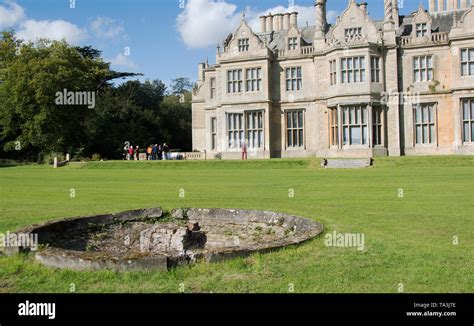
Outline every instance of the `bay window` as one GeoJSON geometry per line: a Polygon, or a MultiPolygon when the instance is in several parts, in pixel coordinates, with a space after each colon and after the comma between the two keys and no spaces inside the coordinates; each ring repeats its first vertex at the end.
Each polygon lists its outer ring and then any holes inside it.
{"type": "Polygon", "coordinates": [[[474,99],[465,99],[467,100],[462,100],[461,104],[462,108],[462,124],[463,142],[474,142],[474,99]]]}
{"type": "Polygon", "coordinates": [[[414,82],[421,82],[432,81],[434,77],[433,76],[433,57],[431,56],[418,56],[413,58],[413,66],[414,82]]]}
{"type": "Polygon", "coordinates": [[[293,148],[304,147],[304,110],[291,110],[286,112],[287,136],[287,148],[293,148]]]}
{"type": "Polygon", "coordinates": [[[257,111],[255,112],[246,112],[246,124],[247,140],[247,144],[249,148],[258,148],[263,147],[264,143],[263,126],[263,111],[257,111]]]}
{"type": "Polygon", "coordinates": [[[228,148],[240,148],[245,140],[244,139],[244,130],[243,113],[228,113],[227,116],[228,143],[228,148]]]}
{"type": "Polygon", "coordinates": [[[414,136],[415,144],[419,145],[426,144],[434,144],[436,135],[435,136],[435,131],[436,126],[435,121],[435,104],[420,104],[413,107],[414,115],[414,136]]]}
{"type": "Polygon", "coordinates": [[[342,107],[342,115],[343,145],[366,145],[368,142],[368,127],[367,106],[348,106],[346,107],[342,107]]]}
{"type": "Polygon", "coordinates": [[[235,70],[228,70],[227,73],[227,92],[230,93],[238,93],[243,91],[242,70],[243,69],[237,69],[235,70]]]}
{"type": "Polygon", "coordinates": [[[365,57],[352,57],[350,58],[345,58],[341,59],[341,83],[354,83],[365,82],[365,57]]]}

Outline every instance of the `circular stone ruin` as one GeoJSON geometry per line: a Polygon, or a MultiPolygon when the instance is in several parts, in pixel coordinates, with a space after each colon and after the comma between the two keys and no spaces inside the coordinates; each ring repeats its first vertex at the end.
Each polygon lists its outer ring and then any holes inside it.
{"type": "Polygon", "coordinates": [[[255,252],[263,252],[290,245],[301,243],[318,235],[324,230],[322,224],[309,219],[274,212],[227,209],[175,209],[166,214],[161,208],[152,208],[98,216],[71,218],[33,226],[17,232],[38,234],[40,249],[35,254],[36,259],[43,264],[51,267],[81,270],[90,269],[94,270],[109,269],[121,271],[132,270],[164,270],[198,261],[214,262],[229,258],[248,255],[255,252]]]}

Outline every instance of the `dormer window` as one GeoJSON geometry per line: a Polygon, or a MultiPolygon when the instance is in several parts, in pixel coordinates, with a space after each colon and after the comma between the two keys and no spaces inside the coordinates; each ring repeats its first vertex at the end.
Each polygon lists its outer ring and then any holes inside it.
{"type": "Polygon", "coordinates": [[[426,36],[428,32],[427,27],[427,23],[419,23],[421,24],[416,24],[416,37],[422,37],[426,36]]]}
{"type": "Polygon", "coordinates": [[[238,46],[239,52],[247,52],[249,49],[249,39],[247,38],[243,38],[245,39],[239,39],[238,42],[238,46]]]}
{"type": "Polygon", "coordinates": [[[290,38],[288,38],[288,50],[296,50],[298,46],[298,38],[294,37],[290,38]]]}

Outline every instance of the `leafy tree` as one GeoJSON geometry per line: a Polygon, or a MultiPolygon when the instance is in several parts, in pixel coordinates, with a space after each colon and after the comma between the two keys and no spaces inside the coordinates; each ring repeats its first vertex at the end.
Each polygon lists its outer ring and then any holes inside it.
{"type": "Polygon", "coordinates": [[[188,78],[180,77],[182,78],[173,79],[171,85],[172,94],[176,96],[180,96],[186,93],[186,92],[190,92],[194,86],[194,83],[191,82],[189,78],[188,78]]]}
{"type": "Polygon", "coordinates": [[[87,128],[89,139],[88,145],[86,148],[86,153],[99,153],[103,156],[110,158],[120,158],[125,142],[130,142],[131,145],[147,146],[147,145],[164,142],[168,139],[167,134],[164,129],[160,128],[160,123],[161,119],[160,115],[161,105],[166,89],[163,83],[159,81],[147,81],[143,83],[136,81],[129,81],[117,87],[109,87],[100,99],[95,111],[96,113],[88,122],[87,128]]]}
{"type": "Polygon", "coordinates": [[[174,148],[184,151],[192,151],[192,127],[191,92],[186,91],[183,96],[168,96],[163,100],[162,123],[166,129],[170,132],[170,136],[168,142],[174,148]]]}
{"type": "Polygon", "coordinates": [[[171,95],[167,93],[165,85],[159,80],[142,82],[135,80],[116,85],[111,83],[114,79],[134,76],[138,74],[112,71],[108,63],[101,58],[101,52],[89,46],[83,47],[73,47],[65,42],[43,40],[35,43],[24,43],[15,39],[13,32],[3,32],[0,41],[0,157],[17,158],[40,158],[45,154],[53,152],[68,152],[76,156],[90,156],[96,152],[106,158],[121,158],[124,144],[127,140],[132,145],[145,146],[156,143],[169,143],[171,147],[191,151],[191,93],[192,83],[186,78],[178,78],[173,82],[171,95]],[[58,93],[65,90],[75,92],[89,92],[95,94],[95,106],[92,110],[85,105],[60,105],[56,101],[58,93]],[[22,151],[17,151],[19,143],[22,151]]]}
{"type": "Polygon", "coordinates": [[[3,150],[12,151],[20,144],[23,153],[30,155],[37,155],[43,152],[60,152],[73,151],[84,146],[86,138],[85,123],[90,116],[95,113],[85,105],[56,105],[57,93],[64,90],[76,92],[87,92],[96,93],[100,87],[106,87],[116,72],[111,71],[109,65],[100,58],[99,52],[88,47],[84,48],[72,47],[65,42],[43,40],[36,43],[23,43],[15,39],[13,32],[4,32],[0,41],[0,122],[1,130],[0,137],[3,141],[3,150]]]}

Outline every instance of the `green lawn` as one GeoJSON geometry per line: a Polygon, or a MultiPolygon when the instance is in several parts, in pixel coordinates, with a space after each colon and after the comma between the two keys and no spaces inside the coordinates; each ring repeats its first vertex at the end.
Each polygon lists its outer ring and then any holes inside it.
{"type": "Polygon", "coordinates": [[[102,162],[72,165],[58,170],[47,166],[24,166],[0,168],[0,232],[11,231],[38,222],[65,217],[115,212],[138,208],[161,206],[166,209],[177,207],[219,207],[268,210],[291,213],[320,221],[325,225],[326,232],[361,233],[365,234],[365,249],[325,247],[324,235],[299,246],[213,264],[202,263],[165,272],[78,272],[50,269],[35,262],[31,255],[0,257],[0,292],[69,292],[73,283],[77,292],[177,292],[184,287],[184,292],[287,292],[293,286],[295,292],[397,292],[401,283],[405,292],[474,292],[474,157],[403,157],[377,159],[375,167],[359,170],[324,170],[319,167],[319,160],[294,160],[187,162],[102,162]],[[70,189],[75,189],[76,197],[70,198],[70,189]],[[178,197],[181,189],[185,190],[185,198],[178,197]],[[453,236],[459,239],[459,245],[453,245],[453,236]],[[289,189],[294,189],[295,197],[289,197],[289,189]],[[399,189],[403,189],[403,197],[399,198],[399,189]]]}

